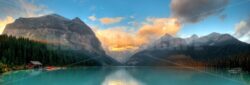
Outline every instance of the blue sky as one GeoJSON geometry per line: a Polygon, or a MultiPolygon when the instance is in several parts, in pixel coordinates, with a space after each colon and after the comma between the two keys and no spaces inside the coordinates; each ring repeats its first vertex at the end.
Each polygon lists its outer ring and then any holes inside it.
{"type": "Polygon", "coordinates": [[[141,16],[137,18],[143,18],[149,16],[165,17],[169,16],[169,4],[165,4],[171,2],[168,0],[160,0],[156,2],[153,0],[125,0],[127,1],[121,0],[70,0],[72,1],[66,0],[62,2],[61,0],[52,0],[48,1],[44,0],[42,0],[36,3],[41,4],[43,4],[47,6],[48,8],[53,9],[54,12],[57,13],[61,14],[67,17],[72,18],[76,16],[80,16],[84,18],[85,18],[93,14],[94,14],[98,17],[104,17],[108,16],[112,17],[119,16],[124,16],[128,17],[132,15],[137,16],[141,16]]]}

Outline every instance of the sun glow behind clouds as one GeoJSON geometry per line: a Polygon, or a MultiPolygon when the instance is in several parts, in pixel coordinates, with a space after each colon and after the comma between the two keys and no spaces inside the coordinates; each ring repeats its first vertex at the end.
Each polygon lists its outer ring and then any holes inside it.
{"type": "Polygon", "coordinates": [[[37,1],[23,0],[2,0],[1,3],[10,3],[8,4],[0,4],[3,5],[1,9],[0,10],[5,16],[2,16],[7,18],[1,20],[0,18],[0,33],[1,35],[4,30],[5,26],[10,23],[14,22],[15,18],[24,17],[35,17],[42,16],[44,15],[53,13],[52,11],[47,8],[47,7],[43,5],[38,5],[34,3],[37,1]],[[9,5],[10,4],[12,5],[9,5]]]}
{"type": "Polygon", "coordinates": [[[13,22],[14,20],[14,18],[10,16],[7,16],[4,20],[0,20],[0,34],[2,34],[2,32],[3,32],[6,25],[13,22]]]}
{"type": "Polygon", "coordinates": [[[98,29],[95,31],[97,35],[97,36],[101,41],[102,42],[104,47],[108,49],[110,51],[120,51],[135,50],[141,48],[139,47],[150,42],[166,34],[166,33],[171,35],[175,36],[177,32],[179,32],[181,28],[181,26],[177,19],[173,18],[147,18],[145,22],[142,23],[138,30],[134,31],[131,31],[125,30],[129,28],[127,27],[116,27],[105,29],[98,29]]]}

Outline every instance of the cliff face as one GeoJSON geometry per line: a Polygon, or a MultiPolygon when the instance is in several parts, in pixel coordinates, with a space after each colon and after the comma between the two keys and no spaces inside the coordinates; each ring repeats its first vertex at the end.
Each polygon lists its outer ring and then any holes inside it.
{"type": "Polygon", "coordinates": [[[3,33],[4,34],[20,37],[28,38],[32,40],[40,41],[57,45],[61,48],[59,49],[75,50],[80,51],[92,56],[103,56],[98,59],[102,60],[108,60],[108,62],[115,61],[112,59],[106,59],[109,58],[105,53],[105,52],[101,46],[101,44],[97,37],[96,37],[94,33],[89,26],[88,26],[82,21],[78,18],[75,18],[71,20],[56,14],[50,14],[52,15],[40,16],[42,17],[24,18],[20,18],[16,20],[14,21],[16,22],[7,25],[3,33]]]}
{"type": "Polygon", "coordinates": [[[7,25],[3,33],[4,34],[10,35],[18,37],[23,37],[28,38],[34,40],[43,41],[51,43],[56,43],[69,48],[76,50],[85,50],[91,53],[101,54],[105,54],[101,46],[100,42],[96,37],[93,31],[83,22],[78,18],[71,20],[65,18],[60,16],[61,15],[51,14],[53,15],[48,15],[40,17],[32,18],[21,18],[17,19],[14,23],[7,25]]]}

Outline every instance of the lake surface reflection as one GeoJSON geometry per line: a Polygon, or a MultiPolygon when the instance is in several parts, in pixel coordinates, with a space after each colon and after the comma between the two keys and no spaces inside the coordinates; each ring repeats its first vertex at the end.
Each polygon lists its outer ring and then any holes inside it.
{"type": "Polygon", "coordinates": [[[250,75],[243,73],[235,74],[231,74],[226,71],[204,70],[185,69],[181,68],[160,67],[156,68],[152,67],[84,67],[80,68],[71,68],[53,71],[37,71],[31,70],[17,71],[4,74],[0,78],[0,85],[250,85],[250,75]]]}

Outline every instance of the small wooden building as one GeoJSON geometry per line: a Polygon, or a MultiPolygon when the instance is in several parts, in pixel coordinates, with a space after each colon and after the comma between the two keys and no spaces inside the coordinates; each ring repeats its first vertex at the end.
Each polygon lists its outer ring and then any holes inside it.
{"type": "Polygon", "coordinates": [[[30,61],[29,65],[28,63],[28,68],[34,68],[32,69],[42,68],[42,63],[38,61],[30,61]]]}

